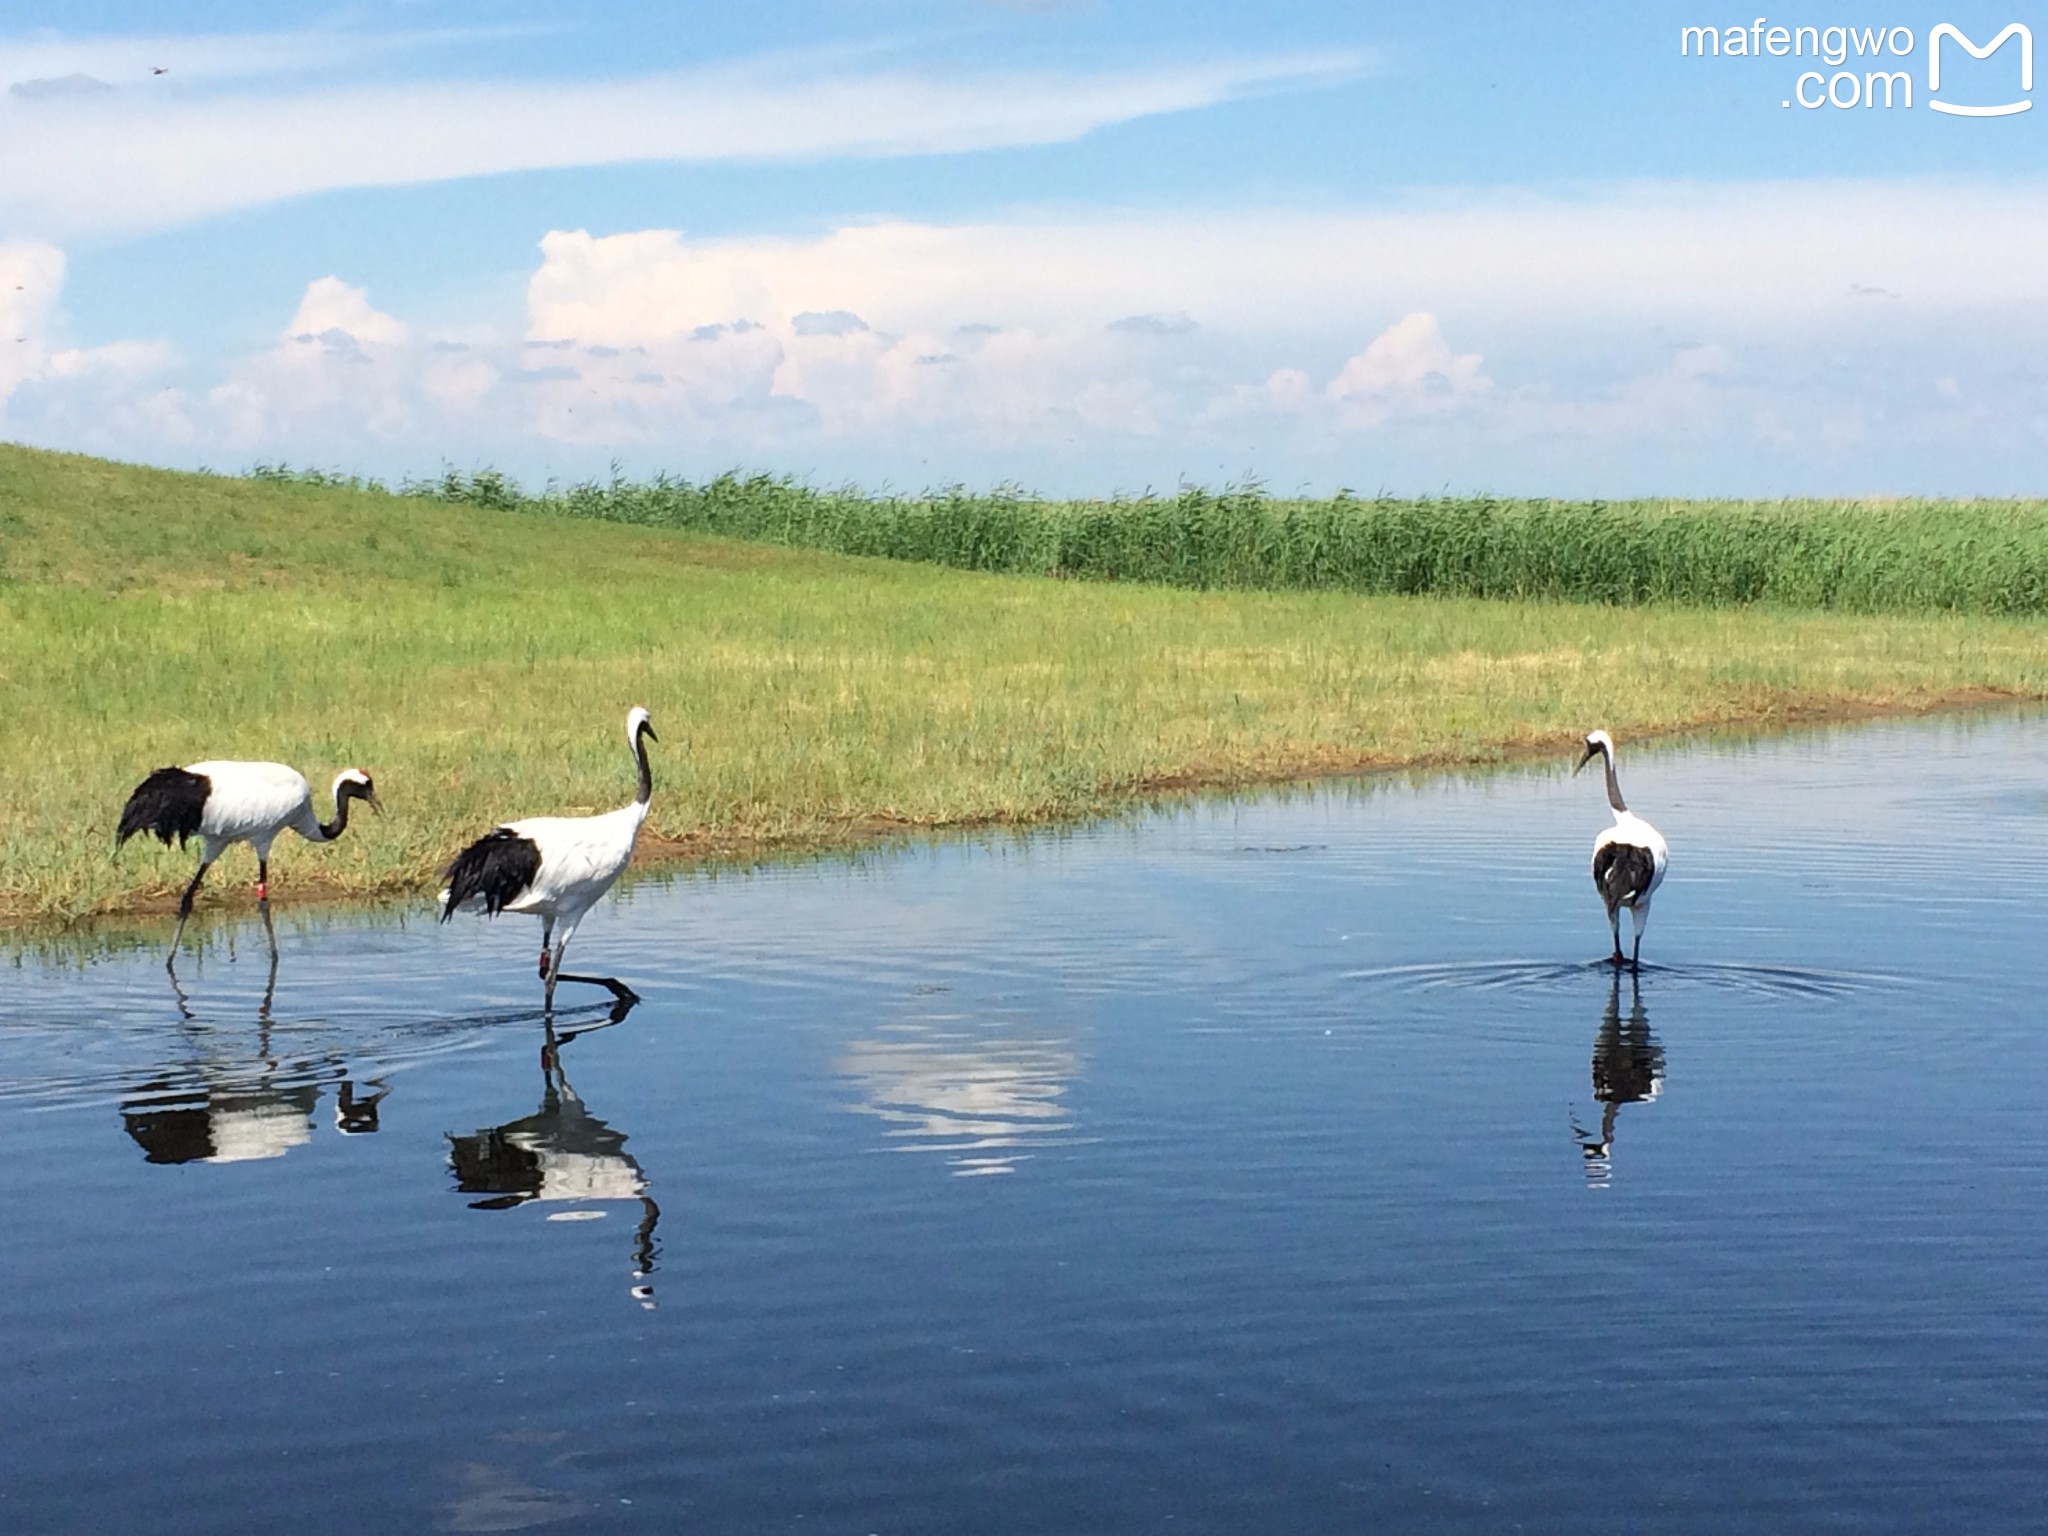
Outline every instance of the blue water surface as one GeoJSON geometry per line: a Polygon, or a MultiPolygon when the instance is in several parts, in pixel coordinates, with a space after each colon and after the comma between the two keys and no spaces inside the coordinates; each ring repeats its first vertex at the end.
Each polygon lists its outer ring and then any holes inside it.
{"type": "Polygon", "coordinates": [[[1170,807],[1121,823],[636,884],[584,925],[571,967],[620,975],[645,997],[620,1019],[594,990],[543,1019],[531,920],[432,922],[428,911],[293,911],[290,862],[278,870],[275,978],[261,927],[224,917],[170,981],[158,952],[93,941],[22,947],[1,971],[0,1530],[149,1532],[576,1529],[720,1532],[1903,1531],[2036,1529],[2048,1419],[2048,872],[2048,717],[2021,713],[1622,747],[1623,787],[1673,846],[1638,977],[1615,976],[1586,859],[1607,814],[1598,783],[1543,764],[1474,777],[1378,778],[1170,807]]]}

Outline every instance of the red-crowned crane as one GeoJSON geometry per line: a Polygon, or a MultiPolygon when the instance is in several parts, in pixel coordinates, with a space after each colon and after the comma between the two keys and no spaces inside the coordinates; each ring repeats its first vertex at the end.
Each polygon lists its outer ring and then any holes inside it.
{"type": "Polygon", "coordinates": [[[582,919],[625,870],[649,807],[652,783],[645,742],[657,739],[647,709],[635,705],[626,718],[626,736],[637,763],[638,783],[635,801],[605,814],[575,817],[535,817],[500,825],[462,850],[446,869],[447,886],[440,893],[442,922],[463,906],[480,906],[490,917],[506,911],[539,915],[544,923],[540,966],[547,1006],[551,1008],[557,980],[566,979],[605,986],[623,1000],[637,995],[614,978],[562,975],[561,958],[582,919]],[[562,935],[553,941],[558,922],[562,935]]]}
{"type": "Polygon", "coordinates": [[[117,848],[137,833],[155,835],[167,848],[175,838],[181,849],[193,835],[202,839],[202,860],[180,901],[178,923],[167,964],[173,962],[198,890],[210,866],[235,842],[248,842],[258,858],[257,896],[267,915],[269,851],[274,840],[288,828],[314,844],[334,841],[347,829],[350,801],[361,798],[375,810],[381,810],[370,775],[358,768],[347,768],[334,779],[335,816],[323,824],[313,809],[308,781],[296,770],[274,762],[206,761],[154,770],[130,795],[117,826],[117,848]]]}
{"type": "Polygon", "coordinates": [[[1627,808],[1617,782],[1614,745],[1606,730],[1595,730],[1585,737],[1585,753],[1574,770],[1575,774],[1596,756],[1604,759],[1606,791],[1616,821],[1595,840],[1591,871],[1610,920],[1614,946],[1610,962],[1617,967],[1627,962],[1639,969],[1641,940],[1647,921],[1652,897],[1666,875],[1669,851],[1662,835],[1648,822],[1627,808]],[[1625,906],[1632,914],[1634,941],[1632,956],[1623,956],[1619,935],[1619,913],[1625,906]]]}

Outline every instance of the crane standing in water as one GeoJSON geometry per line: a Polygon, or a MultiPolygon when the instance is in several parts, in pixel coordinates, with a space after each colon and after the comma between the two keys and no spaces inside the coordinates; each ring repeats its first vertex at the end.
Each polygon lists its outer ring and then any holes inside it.
{"type": "Polygon", "coordinates": [[[273,842],[287,827],[313,843],[333,842],[347,829],[350,801],[361,798],[374,810],[381,810],[370,775],[358,768],[344,769],[334,781],[335,816],[323,824],[313,810],[308,783],[296,769],[274,762],[207,761],[155,770],[130,794],[117,825],[117,848],[138,833],[156,836],[167,848],[175,838],[181,849],[193,835],[202,839],[201,864],[181,897],[177,927],[166,965],[174,960],[199,888],[210,866],[235,842],[248,842],[258,858],[257,898],[268,916],[268,855],[273,842]]]}
{"type": "Polygon", "coordinates": [[[1651,824],[1628,809],[1619,790],[1613,741],[1605,730],[1595,730],[1585,737],[1585,753],[1574,770],[1575,774],[1597,755],[1604,759],[1606,791],[1616,821],[1596,838],[1592,860],[1592,875],[1610,920],[1614,948],[1609,962],[1618,968],[1626,962],[1639,969],[1641,942],[1653,895],[1667,874],[1668,850],[1664,837],[1651,824]],[[1632,956],[1624,957],[1619,936],[1619,913],[1625,906],[1632,914],[1634,941],[1632,956]]]}
{"type": "Polygon", "coordinates": [[[560,969],[562,956],[582,919],[625,870],[648,812],[652,783],[645,742],[657,739],[647,709],[635,705],[626,718],[626,735],[639,772],[636,799],[615,811],[591,816],[530,818],[502,824],[468,846],[449,864],[440,898],[442,922],[464,905],[480,906],[490,917],[504,911],[540,915],[544,925],[539,969],[550,1008],[558,980],[567,979],[605,986],[622,999],[636,999],[632,990],[614,978],[564,975],[560,969]],[[562,936],[553,941],[558,921],[562,936]]]}

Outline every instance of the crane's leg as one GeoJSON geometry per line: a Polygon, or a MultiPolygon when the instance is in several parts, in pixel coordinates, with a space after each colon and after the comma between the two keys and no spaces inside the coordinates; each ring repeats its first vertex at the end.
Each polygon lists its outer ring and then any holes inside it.
{"type": "Polygon", "coordinates": [[[182,894],[178,918],[170,953],[167,959],[167,967],[172,966],[181,941],[183,929],[192,912],[196,895],[213,860],[203,858],[197,870],[182,894]]]}
{"type": "Polygon", "coordinates": [[[633,1278],[636,1283],[630,1289],[630,1293],[646,1310],[653,1310],[656,1305],[652,1283],[648,1282],[656,1264],[658,1250],[655,1240],[655,1230],[661,1214],[658,1204],[644,1193],[640,1196],[643,1209],[643,1218],[635,1231],[634,1263],[633,1278]]]}
{"type": "Polygon", "coordinates": [[[580,920],[580,918],[565,924],[562,936],[556,945],[547,978],[546,1006],[551,1008],[556,982],[562,980],[603,986],[623,1003],[636,1003],[640,1000],[638,994],[616,978],[592,975],[570,974],[561,971],[562,958],[580,920]]]}
{"type": "Polygon", "coordinates": [[[543,939],[539,961],[539,975],[544,982],[548,980],[550,960],[550,945],[556,919],[550,915],[544,915],[543,939]]]}
{"type": "Polygon", "coordinates": [[[552,956],[543,966],[545,985],[544,1006],[551,1010],[557,982],[560,977],[560,968],[567,945],[574,934],[580,918],[563,923],[561,936],[555,945],[552,956]]]}
{"type": "Polygon", "coordinates": [[[1640,973],[1640,949],[1641,941],[1647,922],[1647,907],[1640,904],[1632,908],[1634,939],[1631,963],[1633,971],[1640,973]]]}
{"type": "Polygon", "coordinates": [[[259,1020],[269,1022],[274,1000],[279,961],[279,957],[271,912],[266,901],[259,905],[259,910],[267,940],[269,955],[267,984],[259,1012],[259,1020]]]}
{"type": "Polygon", "coordinates": [[[1624,964],[1625,959],[1619,937],[1619,906],[1609,908],[1610,923],[1613,939],[1613,951],[1609,962],[1618,969],[1624,964]]]}
{"type": "Polygon", "coordinates": [[[268,894],[267,855],[259,855],[259,874],[256,889],[256,895],[259,903],[267,906],[268,894]]]}

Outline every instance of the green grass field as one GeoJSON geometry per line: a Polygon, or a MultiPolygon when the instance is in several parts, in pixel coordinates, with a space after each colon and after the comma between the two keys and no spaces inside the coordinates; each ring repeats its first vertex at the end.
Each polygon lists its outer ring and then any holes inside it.
{"type": "MultiPolygon", "coordinates": [[[[459,843],[505,816],[613,807],[631,794],[624,710],[647,703],[660,731],[650,854],[735,854],[832,843],[894,828],[1013,822],[1099,811],[1166,786],[1247,782],[1374,765],[1485,760],[1568,744],[1592,724],[1631,734],[1836,709],[1915,709],[1959,697],[2048,695],[2048,629],[2036,619],[1946,613],[1873,616],[1760,607],[1647,607],[1320,592],[1249,592],[980,574],[435,498],[163,472],[0,445],[0,912],[22,922],[167,906],[196,857],[134,843],[114,859],[111,832],[125,794],[149,768],[212,756],[279,758],[303,769],[320,793],[342,765],[369,768],[389,808],[328,849],[281,840],[272,873],[280,905],[321,893],[425,892],[459,843]]],[[[253,863],[238,849],[216,871],[217,897],[246,903],[253,863]]]]}

